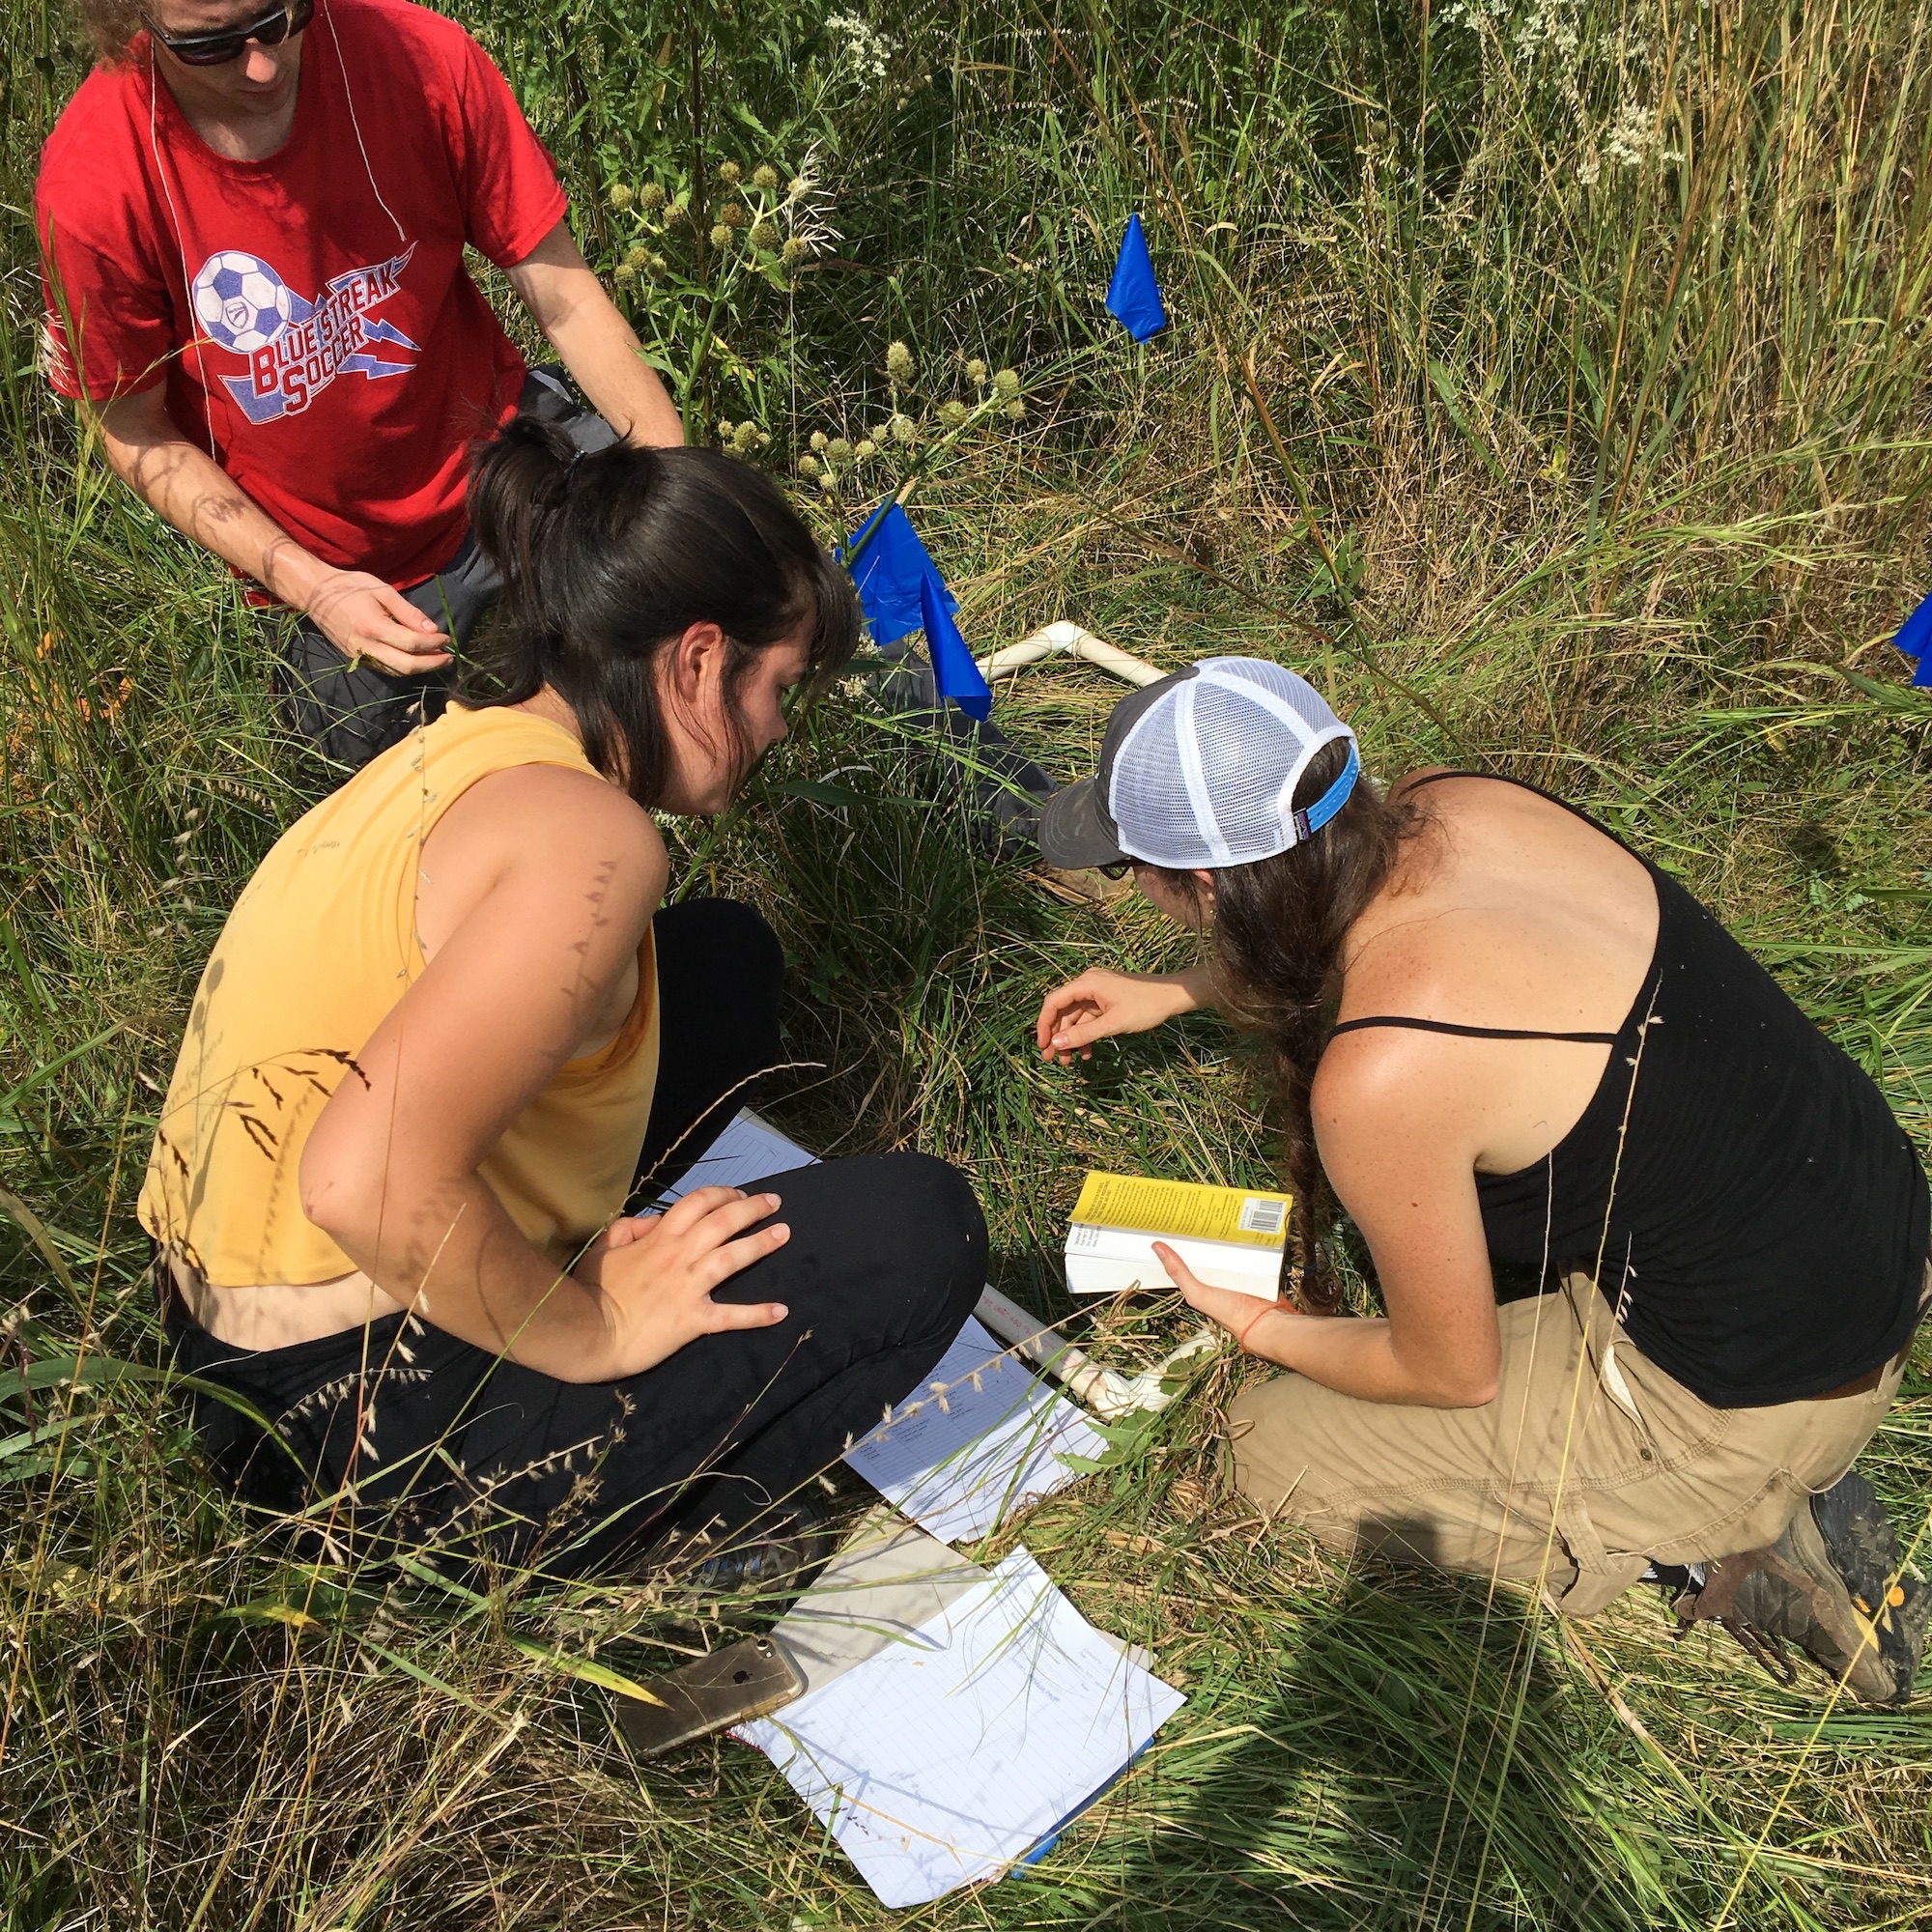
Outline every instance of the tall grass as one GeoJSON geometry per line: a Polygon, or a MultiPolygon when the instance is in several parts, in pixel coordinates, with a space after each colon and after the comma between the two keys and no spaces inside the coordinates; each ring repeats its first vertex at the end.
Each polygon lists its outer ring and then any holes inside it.
{"type": "MultiPolygon", "coordinates": [[[[464,14],[500,59],[569,178],[586,248],[614,272],[646,231],[609,190],[652,180],[709,214],[721,159],[818,173],[825,240],[810,265],[777,276],[711,248],[703,222],[649,239],[666,263],[620,284],[699,434],[753,420],[829,537],[921,460],[914,509],[981,649],[1065,613],[1163,665],[1226,648],[1282,656],[1326,683],[1384,775],[1430,760],[1483,763],[1556,783],[1685,875],[1875,1074],[1921,1142],[1932,1127],[1932,948],[1923,715],[1884,639],[1927,580],[1928,6],[1845,0],[1828,8],[1478,0],[1418,11],[1116,1],[1057,14],[1006,0],[877,11],[871,43],[796,0],[517,8],[486,0],[464,14]],[[1132,209],[1148,222],[1176,327],[1135,351],[1099,310],[1115,236],[1132,209]],[[1029,414],[931,453],[972,356],[1024,372],[1029,414]],[[896,406],[921,419],[921,446],[813,480],[800,467],[813,430],[855,440],[896,406]],[[916,378],[887,380],[890,340],[912,347],[916,378]]],[[[36,378],[29,189],[36,144],[81,71],[72,32],[50,8],[9,0],[0,56],[6,121],[0,605],[7,667],[0,732],[0,1167],[8,1300],[0,1376],[0,1926],[876,1924],[869,1897],[760,1758],[710,1743],[642,1770],[625,1761],[584,1668],[653,1669],[757,1609],[673,1620],[645,1584],[565,1591],[516,1577],[474,1599],[418,1580],[305,1570],[203,1480],[153,1324],[129,1207],[192,980],[240,880],[299,802],[263,680],[264,639],[234,586],[117,487],[36,378]]],[[[1153,1648],[1192,1700],[1135,1775],[1040,1867],[912,1917],[948,1925],[1889,1926],[1932,1918],[1927,1716],[1830,1711],[1638,1595],[1577,1630],[1470,1586],[1333,1567],[1224,1498],[1211,1417],[1240,1372],[1221,1360],[1103,1475],[1035,1513],[1019,1533],[1094,1619],[1153,1648]]],[[[1024,1046],[1038,993],[1091,960],[1181,956],[1145,908],[1065,909],[975,852],[955,808],[861,697],[840,695],[804,724],[726,824],[680,833],[679,891],[730,890],[759,902],[787,940],[797,1085],[779,1116],[819,1148],[931,1147],[978,1177],[1005,1286],[1048,1314],[1065,1309],[1052,1251],[1086,1164],[1259,1179],[1270,1157],[1244,1049],[1207,1020],[1051,1073],[1024,1046]]],[[[1000,696],[1007,728],[1065,773],[1090,760],[1113,690],[1088,671],[1043,667],[1000,696]]],[[[1920,1530],[1932,1483],[1932,1398],[1920,1361],[1866,1461],[1902,1524],[1920,1530]]],[[[1170,1316],[1120,1314],[1095,1345],[1123,1362],[1159,1350],[1170,1316]]]]}

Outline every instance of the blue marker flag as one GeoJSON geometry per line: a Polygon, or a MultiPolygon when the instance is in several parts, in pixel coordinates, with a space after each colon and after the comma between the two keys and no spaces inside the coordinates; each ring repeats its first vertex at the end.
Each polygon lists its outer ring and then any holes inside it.
{"type": "Polygon", "coordinates": [[[922,618],[937,691],[970,717],[982,722],[990,716],[992,694],[946,606],[947,593],[936,571],[929,569],[920,583],[922,618]]]}
{"type": "Polygon", "coordinates": [[[1105,307],[1122,324],[1137,342],[1144,343],[1168,326],[1168,319],[1138,213],[1130,216],[1105,300],[1105,307]]]}
{"type": "Polygon", "coordinates": [[[894,501],[880,516],[876,511],[847,542],[845,553],[875,644],[883,648],[923,627],[922,587],[928,575],[938,586],[942,609],[949,613],[956,610],[956,600],[946,589],[931,559],[901,506],[894,501]],[[863,536],[865,542],[854,562],[851,554],[863,536]]]}
{"type": "Polygon", "coordinates": [[[1918,660],[1912,683],[1915,687],[1932,687],[1932,595],[1928,595],[1908,617],[1894,638],[1894,644],[1907,656],[1918,660]]]}

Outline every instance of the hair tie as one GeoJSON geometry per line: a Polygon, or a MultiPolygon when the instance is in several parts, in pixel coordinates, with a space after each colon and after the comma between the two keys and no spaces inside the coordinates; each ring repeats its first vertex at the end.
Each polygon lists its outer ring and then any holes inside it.
{"type": "Polygon", "coordinates": [[[586,452],[582,446],[577,446],[566,461],[563,469],[564,480],[567,484],[571,476],[586,452]]]}

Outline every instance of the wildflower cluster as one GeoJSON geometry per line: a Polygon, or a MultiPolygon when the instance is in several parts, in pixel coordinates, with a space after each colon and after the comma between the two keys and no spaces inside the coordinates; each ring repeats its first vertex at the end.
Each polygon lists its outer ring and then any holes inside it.
{"type": "Polygon", "coordinates": [[[606,189],[606,202],[614,214],[627,217],[635,230],[612,273],[618,288],[630,291],[642,281],[661,281],[670,273],[673,248],[693,248],[701,221],[714,267],[751,269],[782,290],[789,290],[791,276],[837,239],[825,220],[825,204],[814,157],[810,155],[788,179],[770,161],[750,166],[729,157],[717,164],[714,181],[697,194],[688,183],[671,188],[653,179],[637,185],[619,182],[606,189]]]}
{"type": "Polygon", "coordinates": [[[949,395],[922,409],[916,393],[919,384],[919,360],[907,342],[891,341],[883,360],[892,411],[872,421],[857,439],[821,430],[811,433],[808,449],[797,457],[797,469],[830,497],[870,467],[896,471],[919,463],[976,425],[989,425],[996,418],[1018,424],[1027,418],[1021,376],[1009,366],[990,373],[984,359],[971,357],[962,368],[972,396],[949,395]]]}

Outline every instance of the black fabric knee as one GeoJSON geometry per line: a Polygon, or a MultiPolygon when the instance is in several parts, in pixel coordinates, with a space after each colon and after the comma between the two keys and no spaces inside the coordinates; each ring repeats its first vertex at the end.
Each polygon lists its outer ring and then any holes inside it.
{"type": "Polygon", "coordinates": [[[750,906],[719,896],[667,905],[653,919],[661,1012],[659,1071],[633,1194],[647,1201],[683,1174],[754,1091],[755,1076],[783,1060],[779,1014],[783,981],[783,949],[770,925],[750,906]]]}
{"type": "Polygon", "coordinates": [[[276,1509],[355,1486],[327,1517],[336,1550],[377,1553],[402,1546],[459,1566],[479,1561],[540,1565],[558,1576],[619,1572],[673,1522],[747,1522],[829,1466],[931,1370],[971,1311],[985,1279],[986,1229],[969,1183],[944,1161],[896,1152],[828,1162],[772,1178],[789,1242],[720,1288],[719,1299],[782,1302],[788,1317],[776,1326],[701,1337],[654,1369],[617,1383],[566,1383],[500,1359],[413,1319],[395,1317],[322,1341],[257,1354],[228,1347],[175,1311],[168,1322],[180,1369],[234,1391],[276,1425],[274,1441],[210,1397],[197,1416],[222,1477],[250,1500],[276,1509]]]}

